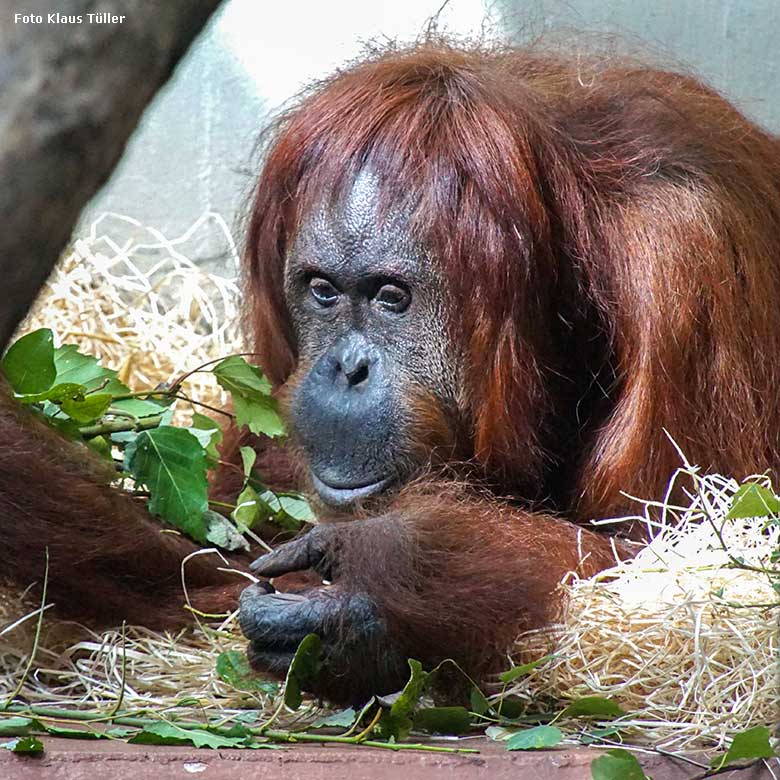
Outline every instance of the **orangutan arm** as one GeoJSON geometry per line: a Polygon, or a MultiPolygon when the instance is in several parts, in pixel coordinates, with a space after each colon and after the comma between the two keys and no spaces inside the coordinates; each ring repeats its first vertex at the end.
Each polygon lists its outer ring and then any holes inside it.
{"type": "Polygon", "coordinates": [[[310,590],[303,596],[269,593],[265,587],[250,587],[241,596],[241,625],[250,642],[249,656],[255,669],[283,675],[299,641],[308,633],[319,633],[325,648],[324,670],[313,691],[332,700],[359,703],[373,694],[385,694],[401,688],[408,672],[406,658],[417,658],[428,668],[449,657],[476,679],[495,669],[521,629],[538,627],[556,618],[561,605],[558,584],[569,570],[587,577],[615,562],[609,539],[559,519],[530,513],[487,499],[466,497],[448,488],[433,491],[429,485],[423,494],[405,493],[387,513],[371,519],[319,525],[306,535],[260,558],[252,567],[257,575],[272,577],[312,567],[333,584],[310,590]]]}
{"type": "MultiPolygon", "coordinates": [[[[0,382],[0,429],[3,439],[0,449],[0,576],[22,588],[43,582],[47,549],[49,560],[47,602],[54,604],[58,614],[97,625],[116,625],[124,621],[156,628],[173,628],[188,623],[192,616],[185,609],[181,581],[181,560],[199,547],[176,533],[166,532],[149,516],[141,502],[110,485],[113,469],[88,449],[65,439],[11,399],[0,382]]],[[[194,606],[206,612],[219,612],[234,609],[239,589],[245,583],[217,570],[219,563],[211,556],[197,556],[187,563],[186,578],[194,606]]]]}

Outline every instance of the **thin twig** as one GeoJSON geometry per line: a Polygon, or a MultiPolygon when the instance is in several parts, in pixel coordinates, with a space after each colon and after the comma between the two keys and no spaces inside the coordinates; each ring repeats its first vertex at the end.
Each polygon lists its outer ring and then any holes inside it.
{"type": "Polygon", "coordinates": [[[121,680],[121,685],[120,694],[114,706],[109,713],[109,717],[112,717],[118,713],[123,704],[125,692],[127,669],[126,624],[126,623],[123,619],[121,631],[122,641],[122,657],[121,680]]]}
{"type": "Polygon", "coordinates": [[[220,414],[232,420],[236,419],[236,415],[218,407],[213,406],[202,401],[196,400],[189,397],[183,393],[178,392],[171,397],[190,403],[195,406],[199,406],[215,413],[220,414]]]}
{"type": "Polygon", "coordinates": [[[126,432],[133,432],[156,428],[160,425],[163,415],[159,415],[151,417],[139,419],[132,424],[125,421],[108,421],[93,425],[83,427],[79,429],[81,436],[86,439],[92,438],[106,434],[126,432]]]}
{"type": "Polygon", "coordinates": [[[746,764],[738,764],[740,765],[730,764],[715,768],[708,768],[703,772],[692,777],[688,780],[705,780],[712,777],[734,771],[735,772],[752,768],[759,764],[764,759],[757,759],[746,764]]]}
{"type": "Polygon", "coordinates": [[[183,382],[187,380],[192,375],[206,368],[211,365],[221,362],[229,357],[258,357],[260,353],[252,352],[240,352],[212,359],[203,363],[196,367],[184,373],[171,383],[171,390],[177,390],[183,382]]]}
{"type": "Polygon", "coordinates": [[[382,715],[382,708],[378,707],[376,714],[368,725],[360,732],[356,735],[349,738],[354,740],[357,742],[361,742],[365,740],[377,724],[382,715]]]}

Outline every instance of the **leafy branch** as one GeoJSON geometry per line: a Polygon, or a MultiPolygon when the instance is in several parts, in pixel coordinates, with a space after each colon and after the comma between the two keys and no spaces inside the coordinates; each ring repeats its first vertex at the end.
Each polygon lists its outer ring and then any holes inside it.
{"type": "Polygon", "coordinates": [[[175,405],[183,403],[219,414],[259,435],[281,437],[285,432],[271,384],[259,367],[252,366],[240,355],[215,359],[177,377],[170,384],[133,391],[119,380],[117,372],[102,366],[96,358],[80,353],[75,345],[56,346],[50,329],[41,329],[23,336],[8,349],[0,364],[18,402],[26,406],[63,435],[85,444],[111,462],[118,472],[118,486],[147,501],[149,511],[199,543],[216,545],[228,550],[249,549],[245,536],[257,539],[257,530],[268,521],[292,530],[315,518],[306,500],[297,494],[276,494],[263,485],[262,479],[244,457],[244,488],[235,505],[209,502],[207,472],[221,463],[218,448],[222,435],[218,425],[210,418],[195,411],[190,427],[173,424],[175,405]],[[191,398],[183,389],[191,374],[207,370],[214,375],[216,382],[230,395],[234,413],[191,398]]]}

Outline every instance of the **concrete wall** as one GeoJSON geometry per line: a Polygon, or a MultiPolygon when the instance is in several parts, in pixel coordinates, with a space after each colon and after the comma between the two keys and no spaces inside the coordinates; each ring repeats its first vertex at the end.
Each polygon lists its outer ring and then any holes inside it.
{"type": "MultiPolygon", "coordinates": [[[[85,232],[98,214],[109,210],[132,217],[172,238],[180,235],[206,211],[216,211],[240,235],[236,221],[257,165],[251,154],[259,131],[273,112],[304,85],[359,55],[366,41],[384,37],[412,40],[442,5],[442,0],[396,0],[389,2],[297,0],[269,3],[258,0],[230,0],[184,61],[172,81],[149,108],[114,176],[85,213],[79,232],[85,232]]],[[[450,0],[439,18],[439,27],[461,34],[478,33],[485,24],[492,33],[522,40],[556,30],[614,32],[650,49],[658,56],[690,65],[767,126],[780,131],[780,0],[525,0],[450,0]]],[[[202,263],[228,268],[226,243],[221,232],[206,225],[186,245],[186,254],[202,263]]],[[[122,241],[135,229],[121,222],[122,241]]],[[[113,230],[110,219],[100,224],[107,231],[113,230]]],[[[150,238],[139,230],[139,240],[150,238]]]]}
{"type": "Polygon", "coordinates": [[[497,6],[504,28],[516,40],[521,41],[551,33],[572,34],[573,41],[582,33],[615,33],[626,42],[629,48],[648,51],[656,60],[679,64],[699,74],[739,106],[746,113],[775,132],[780,132],[780,0],[616,0],[497,0],[497,6]]]}
{"type": "MultiPolygon", "coordinates": [[[[363,0],[284,0],[272,3],[261,0],[230,0],[196,43],[172,79],[148,109],[112,179],[84,213],[77,234],[85,234],[98,215],[107,211],[125,215],[161,231],[169,240],[183,234],[205,211],[216,211],[240,235],[237,217],[246,199],[258,163],[252,152],[259,133],[274,112],[306,85],[360,55],[369,40],[385,37],[407,41],[416,37],[441,6],[443,0],[396,0],[376,3],[363,0]]],[[[223,234],[210,220],[182,247],[185,254],[205,265],[226,267],[228,254],[223,234]]],[[[485,18],[484,0],[451,0],[439,17],[440,28],[463,34],[479,31],[485,18]]],[[[103,220],[98,229],[104,233],[117,232],[123,241],[149,242],[149,234],[121,220],[103,220]]]]}

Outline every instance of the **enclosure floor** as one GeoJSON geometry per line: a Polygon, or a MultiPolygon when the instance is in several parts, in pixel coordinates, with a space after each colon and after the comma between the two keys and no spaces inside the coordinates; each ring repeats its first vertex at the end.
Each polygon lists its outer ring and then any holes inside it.
{"type": "MultiPolygon", "coordinates": [[[[205,780],[237,780],[265,778],[276,780],[385,780],[392,778],[407,780],[477,780],[591,780],[589,764],[599,751],[583,748],[532,753],[506,752],[502,746],[480,739],[468,740],[463,745],[481,750],[478,755],[455,755],[390,751],[372,748],[332,746],[293,746],[278,750],[199,750],[183,747],[157,747],[133,746],[118,742],[91,742],[46,738],[46,753],[37,758],[16,755],[0,750],[0,779],[7,780],[99,780],[106,778],[113,780],[169,780],[196,777],[205,780]]],[[[695,767],[657,756],[648,756],[641,759],[645,770],[655,780],[685,780],[700,772],[695,767]]],[[[722,780],[772,780],[768,771],[757,768],[748,772],[730,772],[718,776],[722,780]]]]}

